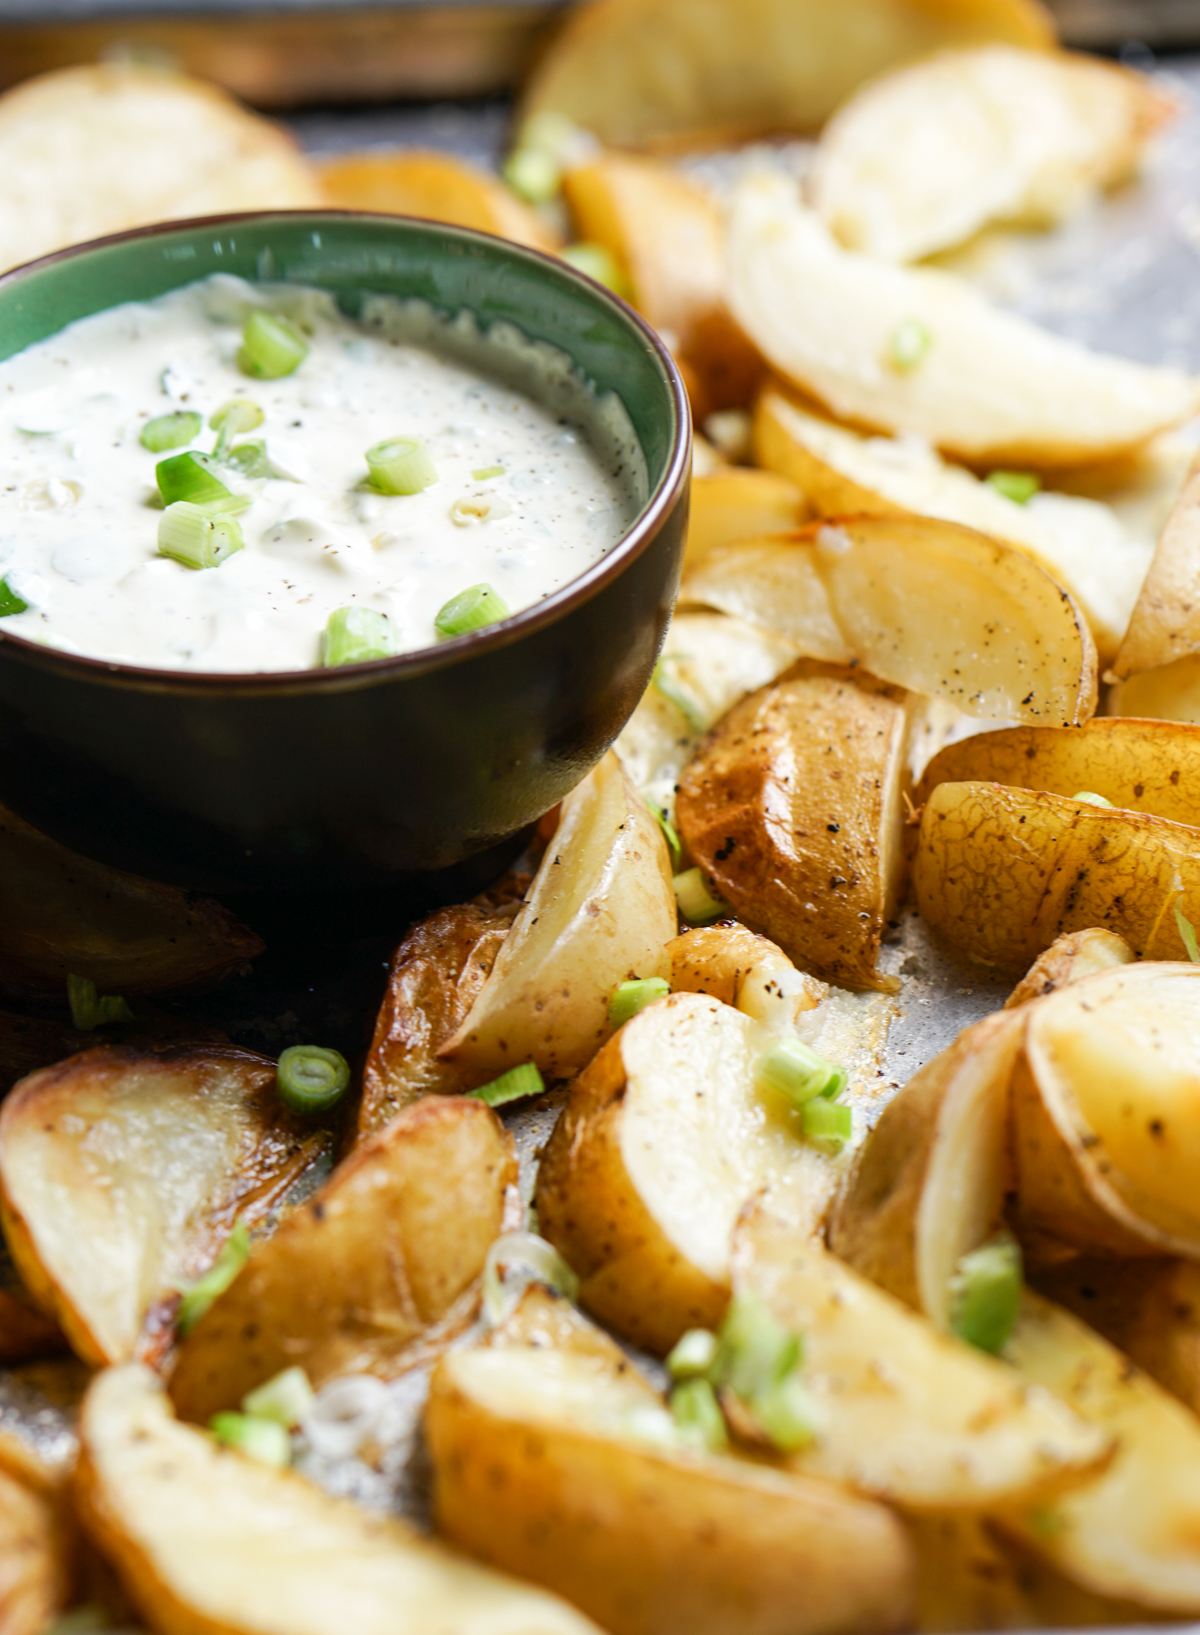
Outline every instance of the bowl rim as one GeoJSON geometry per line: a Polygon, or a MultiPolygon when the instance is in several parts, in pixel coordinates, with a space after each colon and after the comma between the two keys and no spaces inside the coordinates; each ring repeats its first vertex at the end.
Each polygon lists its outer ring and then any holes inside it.
{"type": "Polygon", "coordinates": [[[500,249],[583,289],[642,339],[664,376],[675,418],[675,429],[665,470],[633,524],[603,557],[554,593],[492,626],[384,658],[326,668],[241,672],[162,669],[70,653],[0,630],[0,654],[8,647],[30,664],[76,678],[125,685],[136,690],[197,692],[230,691],[258,694],[313,689],[324,692],[444,669],[473,655],[500,650],[553,623],[600,593],[651,546],[664,514],[673,507],[690,477],[692,432],[691,406],[680,370],[661,337],[631,305],[602,284],[552,254],[483,231],[413,216],[332,207],[232,212],[153,223],[66,247],[0,273],[0,292],[60,262],[118,244],[199,230],[225,229],[246,223],[348,221],[394,224],[500,249]]]}

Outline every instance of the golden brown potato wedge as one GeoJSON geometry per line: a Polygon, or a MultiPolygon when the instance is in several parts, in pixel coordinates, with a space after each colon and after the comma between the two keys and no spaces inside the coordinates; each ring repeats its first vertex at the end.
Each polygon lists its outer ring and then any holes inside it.
{"type": "Polygon", "coordinates": [[[792,130],[814,131],[861,82],[885,69],[945,47],[997,40],[1044,50],[1054,39],[1049,15],[1032,0],[963,0],[950,4],[918,0],[858,0],[836,7],[820,0],[724,0],[699,8],[690,0],[595,0],[574,14],[533,75],[522,108],[523,120],[545,110],[561,114],[615,146],[696,145],[792,130]]]}
{"type": "Polygon", "coordinates": [[[814,1010],[828,995],[827,985],[798,970],[774,942],[739,925],[725,924],[690,929],[668,945],[671,991],[703,993],[781,1031],[792,1029],[801,1013],[814,1010]]]}
{"type": "Polygon", "coordinates": [[[842,419],[886,431],[915,433],[944,451],[970,462],[1053,468],[1116,457],[1192,416],[1200,403],[1200,384],[1187,375],[1092,352],[993,305],[966,281],[937,269],[894,266],[840,246],[817,216],[798,201],[793,184],[777,174],[758,173],[738,188],[731,217],[728,298],[736,320],[773,368],[842,419]]]}
{"type": "Polygon", "coordinates": [[[1123,640],[1113,664],[1114,675],[1123,678],[1163,668],[1196,654],[1200,647],[1200,614],[1194,589],[1200,570],[1200,466],[1194,464],[1161,535],[1123,640]]]}
{"type": "Polygon", "coordinates": [[[169,1342],[179,1283],[196,1279],[209,1268],[238,1217],[251,1227],[280,1205],[291,1187],[329,1149],[329,1137],[286,1112],[277,1095],[274,1061],[232,1047],[182,1047],[154,1054],[108,1045],[34,1074],[11,1092],[0,1110],[0,1219],[21,1278],[39,1307],[56,1320],[80,1357],[94,1365],[127,1358],[140,1351],[156,1357],[169,1342]]]}
{"type": "Polygon", "coordinates": [[[43,1493],[39,1493],[0,1469],[0,1627],[6,1635],[42,1635],[67,1604],[71,1589],[71,1531],[62,1505],[43,1493]]]}
{"type": "Polygon", "coordinates": [[[501,1229],[507,1187],[517,1180],[511,1142],[492,1110],[475,1100],[432,1097],[408,1109],[340,1165],[326,1185],[288,1218],[270,1240],[255,1247],[245,1269],[184,1340],[169,1383],[180,1416],[205,1423],[214,1411],[237,1406],[246,1393],[292,1364],[302,1366],[315,1387],[345,1372],[372,1372],[387,1377],[404,1370],[404,1353],[431,1325],[470,1317],[474,1302],[468,1295],[482,1272],[488,1249],[501,1229]]]}
{"type": "Polygon", "coordinates": [[[444,222],[492,234],[550,252],[559,242],[534,211],[517,198],[498,177],[450,153],[417,149],[390,151],[375,150],[337,155],[320,163],[317,175],[327,203],[336,208],[410,216],[444,222]]]}
{"type": "Polygon", "coordinates": [[[713,548],[772,532],[787,532],[800,526],[811,514],[806,494],[789,478],[771,471],[742,467],[731,467],[693,478],[685,566],[685,572],[699,565],[713,548]]]}
{"type": "Polygon", "coordinates": [[[1176,906],[1194,923],[1200,924],[1200,830],[1144,813],[1106,808],[1048,793],[976,782],[938,784],[924,804],[911,879],[920,913],[939,934],[970,959],[1014,974],[1024,970],[1063,933],[1095,927],[1119,933],[1142,960],[1182,958],[1184,949],[1173,914],[1176,906]]]}
{"type": "Polygon", "coordinates": [[[1127,942],[1117,934],[1095,928],[1062,935],[1036,960],[1005,1002],[1005,1010],[1020,1007],[1085,977],[1113,967],[1132,963],[1135,957],[1127,942]]]}
{"type": "Polygon", "coordinates": [[[85,1526],[115,1567],[126,1590],[151,1627],[165,1635],[379,1635],[576,1635],[598,1635],[594,1625],[558,1599],[476,1565],[396,1520],[373,1515],[349,1500],[332,1497],[299,1476],[275,1470],[220,1447],[206,1433],[174,1420],[166,1393],[150,1371],[135,1364],[100,1373],[88,1394],[81,1419],[81,1465],[77,1484],[85,1526]]]}
{"type": "Polygon", "coordinates": [[[777,535],[717,548],[683,581],[682,597],[743,619],[794,643],[805,656],[835,663],[856,663],[882,680],[946,700],[968,715],[1051,724],[1079,724],[1095,712],[1097,692],[1096,652],[1083,615],[1072,599],[1027,555],[970,530],[938,520],[899,516],[857,516],[811,525],[789,536],[777,535]]]}
{"type": "Polygon", "coordinates": [[[740,918],[762,929],[816,976],[846,987],[895,988],[895,980],[877,975],[875,963],[886,921],[892,916],[902,883],[904,810],[902,800],[908,732],[907,694],[855,670],[802,661],[774,682],[733,706],[702,743],[677,785],[676,823],[689,854],[740,918]]]}
{"type": "Polygon", "coordinates": [[[807,184],[810,202],[842,244],[888,261],[916,261],[969,239],[991,222],[1053,225],[1133,173],[1149,138],[1173,110],[1174,104],[1148,77],[1116,65],[1068,53],[1031,52],[1000,44],[943,53],[881,77],[864,87],[842,107],[824,131],[807,184]]]}
{"type": "Polygon", "coordinates": [[[1009,1367],[944,1334],[816,1244],[799,1238],[789,1226],[760,1205],[751,1208],[739,1226],[733,1256],[734,1290],[756,1292],[785,1328],[804,1337],[803,1378],[816,1406],[817,1432],[814,1442],[788,1458],[787,1468],[832,1479],[917,1511],[980,1510],[1012,1499],[1031,1504],[1079,1482],[1112,1457],[1112,1435],[1089,1425],[1046,1393],[1030,1393],[1009,1367]]]}
{"type": "Polygon", "coordinates": [[[484,1346],[445,1355],[435,1371],[425,1425],[434,1471],[434,1510],[438,1527],[450,1540],[493,1565],[557,1591],[615,1635],[826,1635],[891,1631],[908,1627],[911,1610],[911,1554],[901,1523],[884,1508],[827,1483],[778,1471],[758,1462],[670,1445],[670,1419],[659,1396],[616,1347],[562,1343],[563,1319],[539,1321],[536,1307],[484,1346]],[[662,1428],[657,1443],[638,1430],[640,1419],[662,1428]]]}
{"type": "Polygon", "coordinates": [[[1107,708],[1110,715],[1200,723],[1200,654],[1186,656],[1160,668],[1137,673],[1113,688],[1109,696],[1107,708]]]}
{"type": "Polygon", "coordinates": [[[523,905],[466,1017],[438,1053],[443,1061],[492,1076],[531,1060],[549,1077],[566,1078],[581,1069],[608,1034],[608,1005],[621,980],[666,974],[665,944],[677,933],[677,914],[666,842],[645,801],[624,772],[616,755],[610,753],[563,803],[561,820],[523,905]]]}

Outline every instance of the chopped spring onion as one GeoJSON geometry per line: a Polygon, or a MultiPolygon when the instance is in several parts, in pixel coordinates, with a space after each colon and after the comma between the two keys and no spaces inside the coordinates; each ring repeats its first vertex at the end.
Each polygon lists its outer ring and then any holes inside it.
{"type": "Polygon", "coordinates": [[[685,1442],[707,1451],[717,1451],[727,1446],[728,1438],[725,1423],[714,1389],[706,1378],[694,1377],[677,1386],[670,1396],[670,1409],[675,1425],[685,1442]]]}
{"type": "Polygon", "coordinates": [[[272,474],[272,466],[266,451],[266,444],[260,440],[248,440],[225,450],[223,457],[224,463],[234,467],[247,477],[265,477],[272,474]]]}
{"type": "Polygon", "coordinates": [[[178,411],[150,419],[142,428],[139,439],[143,447],[155,454],[185,447],[198,436],[202,426],[202,416],[192,411],[178,411]]]}
{"type": "Polygon", "coordinates": [[[591,242],[580,242],[568,246],[560,252],[561,258],[575,269],[603,285],[623,299],[629,299],[633,293],[629,277],[615,256],[606,246],[591,242]]]}
{"type": "Polygon", "coordinates": [[[1087,803],[1102,808],[1112,809],[1113,804],[1104,797],[1090,791],[1080,791],[1073,795],[1074,800],[1087,803]]]}
{"type": "Polygon", "coordinates": [[[249,1257],[250,1247],[249,1231],[240,1221],[234,1228],[208,1272],[193,1284],[182,1291],[182,1298],[177,1315],[177,1328],[181,1337],[187,1336],[220,1295],[224,1293],[244,1267],[249,1257]]]}
{"type": "Polygon", "coordinates": [[[93,979],[68,974],[67,981],[67,994],[74,1027],[81,1031],[88,1031],[107,1024],[135,1020],[126,999],[118,996],[99,996],[93,979]]]}
{"type": "Polygon", "coordinates": [[[660,977],[625,981],[618,985],[610,1001],[608,1016],[609,1025],[615,1029],[620,1028],[650,1004],[670,994],[670,984],[660,977]]]}
{"type": "Polygon", "coordinates": [[[844,1069],[831,1062],[798,1038],[784,1037],[773,1042],[757,1063],[757,1075],[764,1084],[784,1097],[796,1107],[802,1107],[814,1098],[836,1099],[846,1088],[849,1077],[844,1069]]]}
{"type": "Polygon", "coordinates": [[[257,311],[251,314],[244,327],[242,346],[238,354],[238,364],[244,373],[259,379],[276,379],[292,374],[307,357],[308,346],[300,332],[286,319],[257,311]]]}
{"type": "Polygon", "coordinates": [[[350,1084],[350,1069],[346,1059],[336,1050],[308,1045],[291,1046],[281,1054],[277,1066],[277,1082],[280,1098],[291,1111],[304,1115],[317,1114],[329,1110],[342,1098],[350,1084]]]}
{"type": "Polygon", "coordinates": [[[727,1387],[749,1404],[798,1369],[802,1359],[802,1341],[779,1323],[759,1295],[746,1290],[732,1298],[717,1336],[717,1353],[710,1374],[714,1384],[727,1387]]]}
{"type": "Polygon", "coordinates": [[[474,481],[483,481],[500,477],[505,474],[505,468],[499,464],[474,470],[471,475],[474,481]]]}
{"type": "Polygon", "coordinates": [[[546,203],[557,195],[561,181],[561,167],[556,157],[549,152],[535,147],[518,147],[507,158],[503,167],[503,176],[509,187],[521,198],[532,204],[546,203]]]}
{"type": "Polygon", "coordinates": [[[354,663],[366,662],[392,656],[399,651],[399,640],[387,615],[379,611],[365,608],[341,607],[330,614],[322,638],[322,662],[325,667],[333,667],[354,663]]]}
{"type": "Polygon", "coordinates": [[[503,1106],[514,1101],[541,1094],[545,1088],[542,1075],[534,1063],[525,1063],[509,1070],[494,1081],[467,1094],[491,1107],[503,1106]]]}
{"type": "Polygon", "coordinates": [[[1008,499],[1020,505],[1026,505],[1029,501],[1041,488],[1041,480],[1034,473],[1003,470],[997,470],[989,473],[985,479],[989,486],[1008,499]]]}
{"type": "Polygon", "coordinates": [[[1174,912],[1176,924],[1190,961],[1194,964],[1200,964],[1200,944],[1198,944],[1196,932],[1192,924],[1184,915],[1179,907],[1175,905],[1174,912]]]}
{"type": "Polygon", "coordinates": [[[190,452],[172,456],[156,465],[156,479],[164,505],[168,507],[177,502],[186,502],[202,507],[210,513],[235,513],[245,509],[250,502],[246,496],[234,494],[214,473],[212,457],[196,452],[190,452]]]}
{"type": "Polygon", "coordinates": [[[157,540],[158,553],[194,570],[215,568],[244,547],[244,538],[238,522],[230,516],[212,516],[204,506],[181,500],[168,505],[160,517],[157,540]]]}
{"type": "Polygon", "coordinates": [[[254,429],[264,422],[264,413],[258,404],[246,398],[234,398],[217,409],[210,417],[208,422],[210,429],[226,432],[231,436],[254,429]]]}
{"type": "Polygon", "coordinates": [[[511,609],[489,584],[481,583],[464,590],[443,605],[434,619],[435,630],[443,637],[454,637],[480,629],[510,617],[511,609]]]}
{"type": "Polygon", "coordinates": [[[365,454],[371,485],[379,492],[389,495],[412,495],[422,491],[438,480],[438,474],[424,441],[415,437],[393,437],[370,447],[365,454]]]}
{"type": "Polygon", "coordinates": [[[709,723],[709,716],[687,688],[681,685],[674,671],[675,655],[663,655],[656,664],[652,676],[652,684],[660,694],[679,710],[691,730],[696,733],[705,732],[709,723]]]}
{"type": "Polygon", "coordinates": [[[888,339],[887,360],[893,369],[900,373],[908,373],[919,365],[932,346],[933,336],[927,327],[918,319],[908,318],[898,323],[888,339]]]}
{"type": "Polygon", "coordinates": [[[278,1469],[286,1468],[291,1463],[291,1441],[287,1430],[278,1420],[228,1411],[214,1414],[209,1423],[209,1430],[216,1441],[259,1463],[278,1469]]]}
{"type": "Polygon", "coordinates": [[[666,1367],[672,1378],[681,1381],[709,1375],[717,1355],[718,1343],[715,1334],[705,1329],[691,1329],[684,1334],[666,1358],[666,1367]]]}
{"type": "Polygon", "coordinates": [[[494,1326],[502,1321],[531,1282],[540,1282],[573,1301],[578,1295],[579,1279],[556,1249],[544,1239],[527,1232],[504,1233],[494,1241],[488,1251],[482,1280],[483,1312],[488,1322],[494,1326]],[[502,1268],[512,1268],[524,1274],[513,1289],[506,1289],[501,1273],[502,1268]]]}
{"type": "Polygon", "coordinates": [[[310,1413],[316,1399],[305,1370],[297,1365],[282,1371],[243,1397],[241,1406],[244,1413],[255,1418],[275,1421],[286,1429],[297,1427],[310,1413]]]}
{"type": "Polygon", "coordinates": [[[688,920],[694,924],[704,924],[713,921],[728,911],[728,904],[711,892],[700,869],[696,867],[673,876],[673,885],[679,911],[688,920]]]}
{"type": "Polygon", "coordinates": [[[6,578],[0,580],[0,617],[11,616],[26,611],[29,604],[24,601],[9,585],[6,578]]]}
{"type": "Polygon", "coordinates": [[[804,1103],[802,1114],[802,1133],[807,1142],[828,1156],[837,1156],[851,1137],[853,1129],[852,1109],[844,1104],[819,1098],[804,1103]]]}
{"type": "Polygon", "coordinates": [[[794,1371],[753,1399],[752,1409],[759,1427],[770,1442],[781,1452],[791,1453],[812,1441],[815,1434],[815,1415],[812,1399],[798,1373],[794,1371]]]}
{"type": "Polygon", "coordinates": [[[994,1354],[1001,1351],[1012,1333],[1018,1317],[1022,1290],[1022,1259],[1019,1245],[1010,1233],[1002,1232],[980,1248],[961,1257],[950,1282],[951,1305],[950,1316],[952,1330],[963,1340],[981,1350],[994,1354]]]}
{"type": "Polygon", "coordinates": [[[677,831],[672,820],[672,803],[660,798],[661,783],[649,786],[643,790],[643,795],[665,838],[673,864],[682,859],[682,848],[677,831]]]}

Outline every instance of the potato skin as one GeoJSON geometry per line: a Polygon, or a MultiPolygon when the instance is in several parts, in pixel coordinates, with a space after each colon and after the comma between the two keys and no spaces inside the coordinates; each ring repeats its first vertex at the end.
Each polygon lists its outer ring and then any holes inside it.
{"type": "Polygon", "coordinates": [[[816,976],[845,987],[888,988],[891,984],[874,970],[884,924],[894,906],[901,878],[901,778],[907,719],[906,692],[848,667],[801,661],[774,683],[736,704],[707,736],[678,783],[676,822],[689,852],[738,915],[761,929],[816,976]]]}

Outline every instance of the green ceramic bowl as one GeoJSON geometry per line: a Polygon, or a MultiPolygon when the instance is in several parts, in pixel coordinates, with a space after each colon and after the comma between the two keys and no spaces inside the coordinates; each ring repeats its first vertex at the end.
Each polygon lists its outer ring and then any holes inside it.
{"type": "Polygon", "coordinates": [[[684,387],[663,345],[632,311],[608,292],[554,259],[478,233],[412,220],[342,212],[300,212],[223,217],[144,229],[51,256],[0,277],[0,356],[7,357],[78,318],[126,301],[148,299],[216,272],[320,286],[352,313],[364,291],[422,298],[449,314],[468,308],[484,327],[501,318],[567,352],[600,391],[616,391],[634,423],[650,472],[650,502],[623,540],[601,562],[548,599],[497,626],[395,658],[333,670],[241,675],[153,671],[67,655],[0,633],[0,798],[38,827],[89,856],[157,879],[216,892],[372,893],[480,860],[476,873],[573,786],[613,742],[648,682],[675,596],[685,533],[690,463],[690,420],[684,387]]]}

